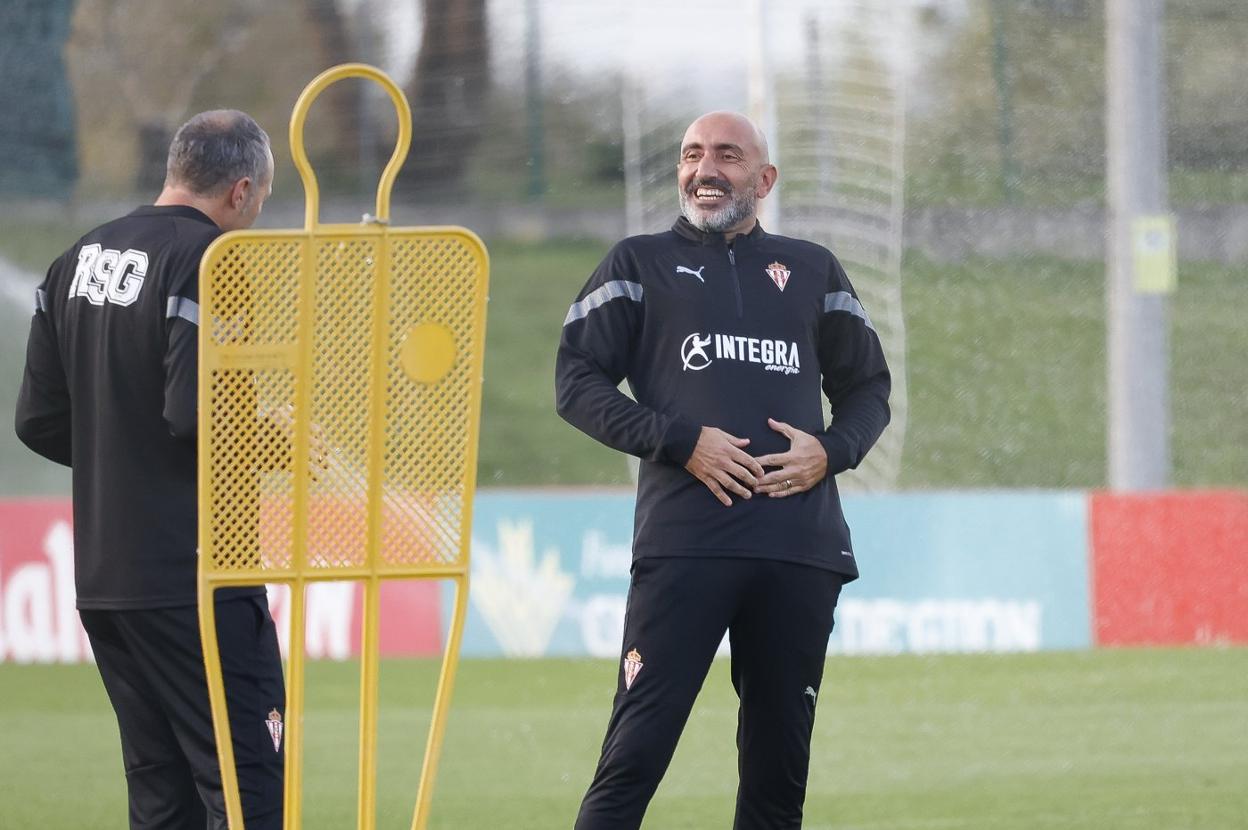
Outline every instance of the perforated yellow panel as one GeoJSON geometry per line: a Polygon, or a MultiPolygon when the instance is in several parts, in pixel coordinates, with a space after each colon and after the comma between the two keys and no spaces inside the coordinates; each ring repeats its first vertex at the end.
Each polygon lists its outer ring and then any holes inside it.
{"type": "Polygon", "coordinates": [[[483,352],[486,255],[477,237],[462,229],[397,229],[363,226],[325,226],[319,234],[240,232],[223,237],[205,256],[201,292],[202,433],[205,449],[203,493],[211,495],[201,553],[205,572],[227,578],[260,572],[266,577],[340,578],[369,572],[401,575],[466,569],[470,494],[474,485],[483,352]]]}
{"type": "MultiPolygon", "coordinates": [[[[475,485],[487,274],[486,252],[477,236],[461,228],[389,228],[389,192],[410,144],[410,109],[398,85],[373,66],[346,64],[324,71],[305,88],[291,116],[291,153],[306,190],[304,230],[223,234],[206,251],[200,268],[199,475],[200,532],[199,611],[208,685],[230,828],[244,830],[211,592],[227,584],[290,583],[290,643],[305,642],[304,588],[309,580],[348,579],[363,582],[358,829],[375,828],[380,582],[385,578],[448,577],[456,590],[411,827],[425,828],[466,615],[472,493],[475,485]],[[357,225],[320,225],[319,191],[301,139],[311,102],[329,85],[350,76],[372,79],[388,93],[398,113],[398,139],[378,184],[376,214],[357,225]]],[[[297,644],[289,652],[285,731],[285,828],[301,827],[304,652],[297,644]]]]}
{"type": "Polygon", "coordinates": [[[289,569],[292,564],[290,547],[269,543],[276,535],[270,525],[281,511],[274,512],[290,482],[290,431],[262,413],[279,411],[294,399],[295,368],[255,358],[296,340],[299,306],[288,299],[298,296],[301,244],[291,239],[255,240],[252,245],[224,247],[211,272],[211,313],[202,317],[201,348],[209,343],[212,356],[201,363],[211,367],[206,376],[207,388],[201,390],[201,435],[210,464],[206,485],[201,484],[201,497],[211,500],[202,516],[214,547],[207,561],[215,570],[249,572],[263,568],[289,569]],[[266,275],[252,280],[248,275],[266,275]]]}

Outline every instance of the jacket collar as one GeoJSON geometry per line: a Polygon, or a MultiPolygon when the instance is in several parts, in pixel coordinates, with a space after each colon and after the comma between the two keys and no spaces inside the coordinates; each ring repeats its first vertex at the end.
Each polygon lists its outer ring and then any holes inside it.
{"type": "MultiPolygon", "coordinates": [[[[679,236],[705,246],[718,246],[726,244],[723,233],[702,231],[694,226],[682,215],[675,222],[671,229],[679,236]]],[[[767,235],[757,220],[751,231],[745,234],[740,234],[735,237],[733,242],[743,239],[748,239],[755,242],[767,235]]]]}
{"type": "Polygon", "coordinates": [[[188,205],[175,204],[162,206],[148,205],[141,206],[132,211],[130,215],[135,216],[174,216],[196,220],[217,227],[215,222],[205,214],[196,208],[188,205]]]}

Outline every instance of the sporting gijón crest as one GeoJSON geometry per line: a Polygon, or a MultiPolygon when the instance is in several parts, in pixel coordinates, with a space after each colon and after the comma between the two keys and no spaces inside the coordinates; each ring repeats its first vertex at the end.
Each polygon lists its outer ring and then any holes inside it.
{"type": "Polygon", "coordinates": [[[626,656],[624,662],[624,679],[626,690],[630,690],[644,664],[640,654],[636,649],[631,649],[626,656]]]}
{"type": "Polygon", "coordinates": [[[772,263],[767,267],[766,271],[768,275],[780,290],[783,291],[790,277],[791,273],[784,264],[777,261],[772,263]]]}
{"type": "Polygon", "coordinates": [[[283,721],[281,713],[274,707],[268,715],[265,723],[271,737],[275,753],[281,750],[280,749],[283,733],[283,721]]]}

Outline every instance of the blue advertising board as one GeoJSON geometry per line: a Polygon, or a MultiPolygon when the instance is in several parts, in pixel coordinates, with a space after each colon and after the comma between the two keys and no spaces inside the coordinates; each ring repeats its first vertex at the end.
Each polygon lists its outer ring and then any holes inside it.
{"type": "MultiPolygon", "coordinates": [[[[836,653],[875,654],[914,652],[1007,651],[1084,648],[1091,645],[1086,497],[1082,492],[866,494],[844,498],[862,577],[843,590],[829,651],[836,653]]],[[[533,491],[481,491],[474,505],[470,602],[462,652],[464,656],[618,656],[627,594],[633,512],[632,493],[621,491],[533,491]]]]}
{"type": "Polygon", "coordinates": [[[1087,500],[1083,492],[969,492],[846,497],[845,508],[863,578],[843,590],[830,650],[851,653],[1023,651],[1084,648],[1091,646],[1087,500]]]}

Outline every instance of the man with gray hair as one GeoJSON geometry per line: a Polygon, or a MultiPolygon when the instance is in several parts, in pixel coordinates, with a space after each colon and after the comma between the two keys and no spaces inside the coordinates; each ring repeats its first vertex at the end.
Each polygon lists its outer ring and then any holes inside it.
{"type": "MultiPolygon", "coordinates": [[[[251,227],[271,192],[274,165],[267,135],[249,115],[221,109],[196,115],[179,129],[170,146],[165,185],[156,202],[90,231],[53,263],[38,290],[15,421],[18,437],[36,453],[72,468],[77,608],[118,721],[132,830],[224,830],[227,826],[197,616],[197,490],[196,465],[198,274],[203,252],[222,232],[251,227]]],[[[276,634],[262,587],[217,590],[216,620],[243,808],[247,830],[281,829],[283,820],[283,748],[279,727],[286,696],[276,634]]]]}

